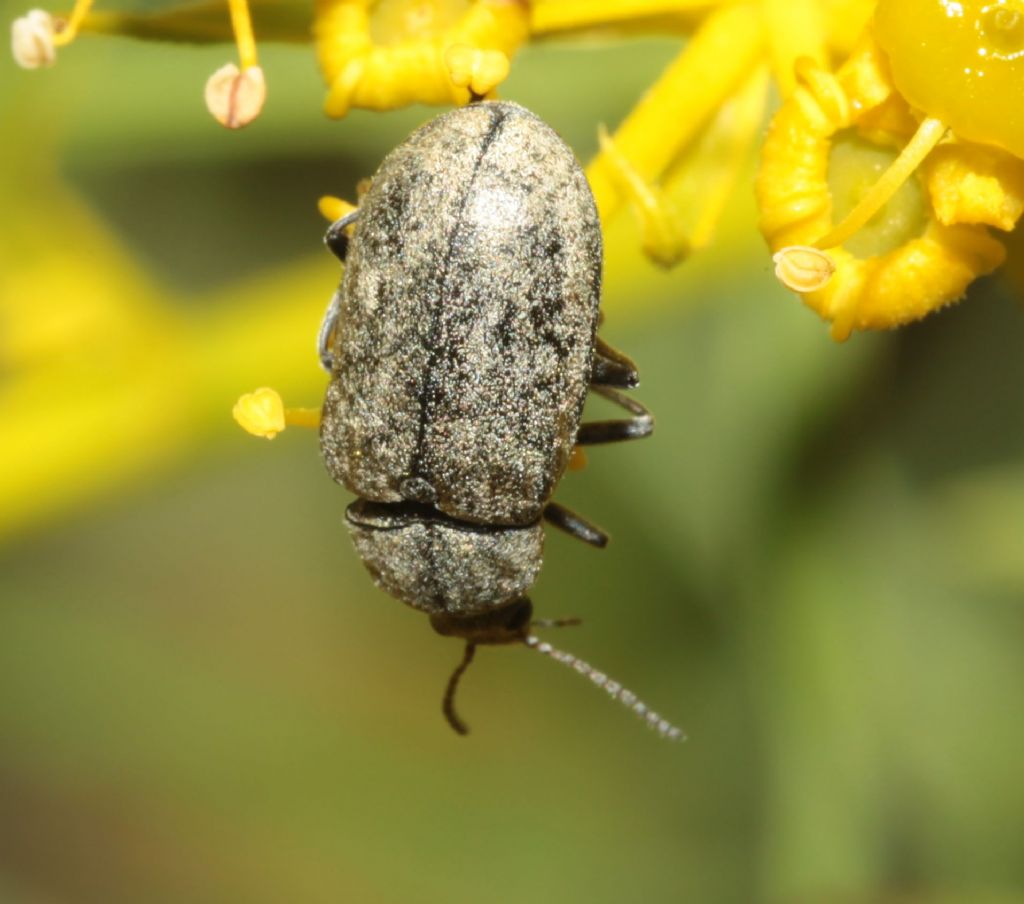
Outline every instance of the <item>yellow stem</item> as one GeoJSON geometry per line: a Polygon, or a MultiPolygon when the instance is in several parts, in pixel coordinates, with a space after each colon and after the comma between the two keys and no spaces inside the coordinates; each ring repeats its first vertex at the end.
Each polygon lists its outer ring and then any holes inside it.
{"type": "Polygon", "coordinates": [[[536,2],[531,9],[531,30],[535,33],[591,28],[596,25],[616,24],[645,17],[665,16],[690,11],[705,12],[711,8],[724,5],[723,0],[604,0],[600,3],[593,0],[547,0],[547,2],[536,2]]]}
{"type": "Polygon", "coordinates": [[[947,127],[941,120],[927,117],[921,124],[915,134],[899,155],[860,201],[838,225],[814,243],[815,248],[826,249],[840,245],[860,229],[880,210],[933,149],[946,133],[947,127]]]}
{"type": "MultiPolygon", "coordinates": [[[[657,182],[683,149],[703,127],[724,100],[750,75],[763,45],[763,28],[758,11],[745,4],[718,9],[708,17],[689,43],[636,105],[613,136],[615,145],[622,157],[630,162],[642,180],[649,184],[657,182]]],[[[609,220],[625,199],[618,186],[618,168],[608,154],[599,152],[586,169],[603,224],[609,220]]]]}
{"type": "Polygon", "coordinates": [[[598,124],[598,142],[600,151],[609,164],[609,172],[619,185],[623,193],[637,205],[642,215],[651,218],[656,217],[659,211],[659,203],[653,191],[615,145],[604,124],[598,124]]]}
{"type": "Polygon", "coordinates": [[[76,0],[75,4],[62,29],[53,36],[53,46],[64,46],[70,43],[75,37],[81,24],[92,6],[93,0],[76,0]]]}
{"type": "Polygon", "coordinates": [[[232,24],[239,55],[242,70],[258,65],[255,40],[253,33],[251,18],[247,0],[228,0],[232,24]]]}
{"type": "Polygon", "coordinates": [[[795,62],[801,58],[811,58],[820,68],[827,65],[826,37],[821,8],[824,4],[818,0],[761,0],[761,7],[765,22],[775,77],[783,99],[789,96],[796,86],[795,62]]]}
{"type": "Polygon", "coordinates": [[[686,155],[681,165],[670,169],[663,186],[664,192],[676,209],[686,211],[692,225],[689,236],[692,248],[699,249],[709,245],[728,202],[741,178],[741,174],[763,125],[769,81],[768,67],[763,65],[756,68],[741,88],[725,102],[686,155]]]}

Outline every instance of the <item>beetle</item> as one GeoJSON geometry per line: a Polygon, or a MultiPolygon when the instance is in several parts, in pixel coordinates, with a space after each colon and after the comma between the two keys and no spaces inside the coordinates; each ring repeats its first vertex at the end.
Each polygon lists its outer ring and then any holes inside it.
{"type": "Polygon", "coordinates": [[[455,687],[480,644],[522,643],[572,666],[634,710],[662,735],[676,739],[681,733],[616,683],[583,662],[537,639],[530,628],[575,622],[534,622],[527,592],[542,565],[543,520],[598,548],[607,544],[607,534],[550,498],[576,447],[649,436],[654,420],[643,406],[620,391],[638,385],[636,366],[597,337],[602,265],[602,236],[592,192],[573,153],[548,125],[518,104],[492,100],[456,108],[428,122],[385,157],[356,210],[329,226],[324,242],[344,265],[343,277],[324,318],[317,341],[321,362],[331,376],[321,414],[320,446],[329,475],[359,497],[345,512],[355,548],[374,581],[385,591],[428,615],[435,632],[465,640],[465,652],[446,689],[442,711],[457,733],[468,732],[454,708],[455,687]],[[629,418],[580,424],[588,389],[624,408],[629,418]]]}

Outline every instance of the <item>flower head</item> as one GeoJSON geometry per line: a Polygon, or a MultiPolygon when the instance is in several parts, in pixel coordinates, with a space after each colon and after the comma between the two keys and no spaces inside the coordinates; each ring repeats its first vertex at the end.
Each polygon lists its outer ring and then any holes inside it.
{"type": "Polygon", "coordinates": [[[807,245],[827,254],[834,265],[834,275],[818,288],[778,274],[788,286],[800,292],[805,302],[832,323],[832,336],[842,341],[855,329],[884,329],[908,323],[961,298],[970,282],[1000,266],[1006,254],[1001,243],[989,234],[986,225],[1011,229],[1024,206],[1024,163],[1006,151],[973,145],[950,133],[946,123],[930,115],[920,120],[893,84],[886,55],[872,38],[867,37],[834,76],[807,60],[798,64],[799,86],[775,116],[764,145],[757,185],[762,230],[774,250],[807,245]],[[878,177],[878,152],[890,154],[891,163],[878,177]],[[852,199],[838,226],[832,219],[842,211],[844,196],[852,199]],[[914,171],[918,171],[924,191],[916,188],[914,171]]]}
{"type": "Polygon", "coordinates": [[[528,36],[528,6],[520,0],[438,0],[397,0],[389,4],[374,5],[368,0],[317,0],[313,33],[319,62],[329,92],[323,109],[331,117],[344,116],[353,106],[387,110],[412,103],[465,104],[472,96],[488,96],[508,75],[509,59],[528,36]]]}

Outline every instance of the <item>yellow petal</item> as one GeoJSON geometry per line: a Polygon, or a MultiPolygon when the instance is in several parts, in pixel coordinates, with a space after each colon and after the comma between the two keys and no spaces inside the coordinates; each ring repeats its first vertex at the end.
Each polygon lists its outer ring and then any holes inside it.
{"type": "Polygon", "coordinates": [[[1006,231],[1012,230],[1024,210],[1024,161],[999,149],[964,143],[938,147],[922,168],[937,218],[945,225],[960,223],[987,224],[1006,231]]]}
{"type": "MultiPolygon", "coordinates": [[[[709,120],[721,103],[748,78],[763,47],[763,29],[759,13],[748,5],[719,9],[712,13],[685,48],[635,106],[613,136],[616,148],[647,185],[656,183],[685,147],[709,120]]],[[[599,153],[586,169],[603,223],[607,221],[622,204],[624,197],[618,186],[617,166],[607,153],[599,153]]]]}

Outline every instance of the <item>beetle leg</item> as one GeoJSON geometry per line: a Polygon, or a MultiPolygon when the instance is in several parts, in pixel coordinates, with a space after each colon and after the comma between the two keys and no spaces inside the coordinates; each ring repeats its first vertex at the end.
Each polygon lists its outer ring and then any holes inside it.
{"type": "MultiPolygon", "coordinates": [[[[333,369],[333,357],[330,350],[334,331],[340,314],[341,304],[340,287],[331,299],[318,332],[317,341],[317,348],[322,368],[330,374],[333,369]]],[[[333,222],[325,234],[324,242],[343,264],[346,258],[349,240],[347,230],[358,218],[359,210],[356,208],[333,222]]]]}
{"type": "Polygon", "coordinates": [[[344,263],[348,249],[349,237],[346,230],[358,219],[359,212],[358,208],[338,219],[329,226],[325,235],[324,241],[327,246],[338,259],[344,263]]]}
{"type": "Polygon", "coordinates": [[[571,510],[555,502],[549,502],[543,512],[543,517],[549,523],[573,537],[598,548],[605,547],[609,539],[606,533],[571,510]]]}
{"type": "Polygon", "coordinates": [[[341,305],[341,293],[340,288],[334,293],[328,306],[317,335],[317,350],[322,368],[329,373],[333,373],[333,365],[334,361],[331,349],[334,332],[340,315],[341,305]]]}
{"type": "Polygon", "coordinates": [[[636,365],[628,356],[609,345],[599,337],[595,337],[595,353],[591,376],[591,383],[596,385],[609,386],[620,388],[635,388],[639,382],[639,376],[636,365]]]}
{"type": "Polygon", "coordinates": [[[643,405],[611,387],[597,385],[591,387],[593,391],[630,412],[634,417],[627,419],[590,422],[580,425],[576,439],[576,444],[581,446],[644,438],[652,433],[654,424],[653,417],[643,405]]]}

